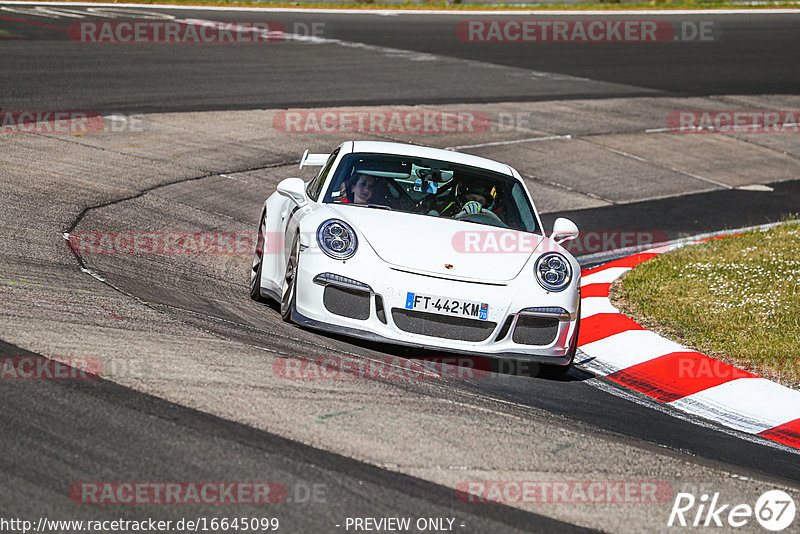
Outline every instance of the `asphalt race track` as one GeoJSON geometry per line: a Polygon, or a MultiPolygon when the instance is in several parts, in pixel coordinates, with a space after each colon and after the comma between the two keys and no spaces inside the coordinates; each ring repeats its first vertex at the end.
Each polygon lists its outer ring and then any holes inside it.
{"type": "MultiPolygon", "coordinates": [[[[455,37],[459,21],[491,18],[487,16],[400,15],[277,13],[255,16],[253,12],[207,12],[191,10],[159,10],[176,18],[228,21],[276,21],[289,32],[310,33],[317,30],[324,39],[361,44],[365,54],[345,54],[340,47],[316,46],[312,55],[300,43],[280,42],[262,46],[174,46],[117,44],[106,46],[70,42],[66,31],[71,23],[85,19],[72,16],[44,17],[18,11],[32,8],[16,6],[1,14],[6,32],[25,37],[3,43],[3,66],[14,74],[3,79],[4,108],[87,109],[110,111],[170,111],[271,108],[316,106],[525,101],[586,97],[601,98],[655,94],[704,95],[727,94],[795,94],[800,80],[795,64],[800,48],[796,30],[800,15],[708,15],[659,17],[669,23],[711,23],[716,40],[658,43],[537,43],[534,48],[518,42],[496,43],[463,42],[455,37]],[[499,84],[493,74],[498,65],[517,70],[515,79],[499,84]],[[400,60],[415,53],[443,56],[447,59],[429,64],[423,58],[410,64],[400,60]],[[536,84],[528,83],[533,72],[543,74],[536,84]]],[[[101,17],[86,14],[85,20],[137,20],[143,16],[101,17]]],[[[615,20],[635,17],[604,17],[615,20]]]]}
{"type": "MultiPolygon", "coordinates": [[[[246,296],[250,254],[96,254],[70,251],[62,235],[86,232],[247,232],[255,229],[261,203],[284,177],[313,177],[313,169],[296,169],[302,150],[329,151],[353,133],[286,130],[279,113],[287,108],[338,108],[385,114],[409,109],[464,110],[489,119],[485,128],[466,132],[365,132],[362,137],[454,148],[510,163],[522,172],[548,228],[557,216],[568,216],[587,232],[669,238],[777,221],[797,211],[800,194],[800,144],[792,134],[681,134],[665,131],[669,114],[682,109],[799,109],[800,14],[738,14],[646,15],[674,25],[712,23],[713,40],[640,43],[467,43],[456,38],[459,22],[489,15],[324,13],[102,8],[0,4],[0,110],[90,110],[104,116],[103,130],[84,134],[0,133],[0,238],[0,358],[99,360],[103,376],[76,380],[0,380],[0,519],[160,519],[244,517],[280,518],[280,532],[353,532],[347,518],[449,518],[457,532],[665,531],[675,493],[721,494],[727,503],[751,503],[769,489],[783,489],[800,502],[800,463],[795,450],[685,416],[578,368],[562,379],[536,377],[494,362],[493,374],[465,380],[288,380],[275,370],[281,358],[327,356],[360,361],[433,356],[316,333],[284,323],[274,307],[256,304],[246,296]],[[87,20],[176,20],[278,22],[296,37],[268,44],[94,44],[69,41],[69,24],[87,20]],[[139,482],[274,482],[287,489],[283,502],[271,504],[99,505],[77,502],[69,490],[76,484],[139,482]],[[471,502],[457,490],[470,481],[648,481],[670,487],[669,495],[654,502],[471,502]],[[315,39],[300,34],[317,27],[315,39]]],[[[762,531],[753,521],[742,532],[762,531]]]]}

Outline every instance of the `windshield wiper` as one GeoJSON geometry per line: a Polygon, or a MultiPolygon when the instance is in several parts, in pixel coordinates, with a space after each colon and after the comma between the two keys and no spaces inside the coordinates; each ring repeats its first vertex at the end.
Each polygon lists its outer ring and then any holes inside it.
{"type": "Polygon", "coordinates": [[[387,205],[375,204],[368,204],[367,206],[368,208],[381,209],[387,210],[394,211],[394,209],[387,205]]]}

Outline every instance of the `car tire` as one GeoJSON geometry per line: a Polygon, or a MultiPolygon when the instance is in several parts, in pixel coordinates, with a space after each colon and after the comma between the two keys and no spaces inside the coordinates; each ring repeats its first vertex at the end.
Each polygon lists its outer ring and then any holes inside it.
{"type": "Polygon", "coordinates": [[[300,246],[299,241],[299,236],[295,236],[290,255],[287,261],[287,265],[284,277],[283,291],[281,297],[281,315],[284,321],[291,322],[291,316],[296,304],[297,276],[300,246]]]}
{"type": "Polygon", "coordinates": [[[265,212],[263,212],[259,223],[258,232],[257,243],[250,275],[249,293],[252,300],[263,303],[269,300],[261,295],[261,281],[264,256],[264,237],[262,229],[264,224],[265,216],[265,212]]]}

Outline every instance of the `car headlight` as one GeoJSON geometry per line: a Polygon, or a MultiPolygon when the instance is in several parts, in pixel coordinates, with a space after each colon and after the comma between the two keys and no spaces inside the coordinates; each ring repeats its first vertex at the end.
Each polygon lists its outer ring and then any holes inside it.
{"type": "Polygon", "coordinates": [[[317,240],[320,247],[327,255],[335,259],[342,260],[348,259],[354,255],[358,246],[358,242],[355,231],[348,224],[341,220],[335,219],[328,219],[319,226],[317,233],[317,240]]]}
{"type": "Polygon", "coordinates": [[[567,259],[561,253],[548,253],[539,257],[535,265],[535,272],[537,280],[542,287],[549,291],[558,292],[563,290],[569,285],[572,276],[571,267],[567,259]]]}

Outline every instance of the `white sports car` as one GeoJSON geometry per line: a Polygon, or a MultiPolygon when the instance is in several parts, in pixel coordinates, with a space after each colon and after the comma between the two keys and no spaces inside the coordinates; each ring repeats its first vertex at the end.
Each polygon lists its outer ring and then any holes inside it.
{"type": "Polygon", "coordinates": [[[570,368],[576,352],[580,312],[580,266],[559,243],[578,236],[578,229],[569,219],[556,219],[552,234],[547,237],[526,187],[518,172],[506,164],[457,152],[396,143],[353,141],[343,143],[330,154],[304,154],[300,166],[319,165],[323,169],[307,184],[297,177],[283,180],[263,205],[250,280],[250,297],[261,302],[266,296],[278,302],[284,319],[314,329],[383,342],[476,355],[535,362],[561,372],[570,368]]]}

